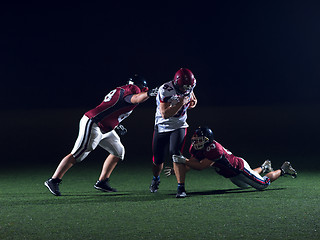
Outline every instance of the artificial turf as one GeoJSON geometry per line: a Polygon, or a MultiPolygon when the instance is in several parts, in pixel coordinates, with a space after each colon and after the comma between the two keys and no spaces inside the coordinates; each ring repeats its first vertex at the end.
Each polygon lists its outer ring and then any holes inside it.
{"type": "Polygon", "coordinates": [[[105,193],[95,190],[93,187],[101,167],[83,163],[75,166],[65,175],[60,190],[64,196],[54,197],[42,183],[51,175],[55,166],[14,168],[2,168],[0,172],[1,176],[0,187],[0,240],[29,239],[115,239],[250,239],[320,239],[320,177],[319,172],[305,171],[298,171],[298,178],[283,177],[275,182],[265,191],[257,191],[253,189],[239,190],[230,181],[218,175],[212,170],[208,169],[201,172],[193,171],[188,172],[186,186],[188,197],[184,199],[175,199],[176,185],[175,178],[162,175],[159,192],[154,194],[149,192],[148,187],[151,181],[151,170],[149,164],[142,164],[138,166],[122,163],[115,170],[111,178],[111,185],[119,190],[115,193],[105,193]]]}

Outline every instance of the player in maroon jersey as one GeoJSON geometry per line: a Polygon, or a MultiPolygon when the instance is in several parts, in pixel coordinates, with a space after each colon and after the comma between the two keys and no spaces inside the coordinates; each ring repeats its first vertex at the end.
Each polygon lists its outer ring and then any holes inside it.
{"type": "Polygon", "coordinates": [[[119,161],[124,159],[125,150],[117,133],[122,134],[127,130],[121,125],[119,125],[121,121],[128,117],[139,103],[146,101],[150,97],[156,97],[158,90],[157,88],[149,90],[145,79],[140,76],[136,75],[128,80],[128,84],[114,89],[108,94],[105,97],[101,104],[85,113],[80,121],[79,134],[71,153],[64,157],[58,166],[52,177],[43,184],[56,196],[60,196],[59,183],[66,172],[75,164],[85,159],[91,151],[93,151],[98,145],[106,150],[110,153],[103,165],[99,179],[94,186],[96,189],[107,192],[115,192],[116,190],[109,185],[109,177],[119,161]]]}
{"type": "MultiPolygon", "coordinates": [[[[174,155],[172,160],[176,163],[181,163],[186,165],[185,170],[191,169],[202,170],[211,167],[215,169],[217,173],[231,180],[236,185],[241,188],[246,188],[251,186],[256,189],[262,190],[269,186],[271,182],[275,181],[281,176],[286,175],[290,175],[294,178],[298,175],[289,162],[284,162],[280,169],[276,170],[272,170],[271,163],[268,159],[259,168],[252,169],[244,159],[234,155],[228,150],[224,148],[221,144],[214,140],[212,130],[207,127],[198,127],[191,139],[190,152],[191,156],[189,160],[183,156],[174,155]],[[262,177],[260,173],[266,173],[266,175],[262,177]]],[[[165,172],[168,177],[175,172],[170,168],[167,168],[165,172]]]]}

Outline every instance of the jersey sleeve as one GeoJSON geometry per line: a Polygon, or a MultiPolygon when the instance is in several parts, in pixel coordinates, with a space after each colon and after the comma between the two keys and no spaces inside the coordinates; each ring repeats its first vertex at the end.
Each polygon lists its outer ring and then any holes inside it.
{"type": "Polygon", "coordinates": [[[140,88],[135,85],[129,84],[121,87],[121,88],[125,90],[123,97],[124,99],[127,103],[131,103],[131,99],[132,95],[137,94],[141,92],[140,88]]]}

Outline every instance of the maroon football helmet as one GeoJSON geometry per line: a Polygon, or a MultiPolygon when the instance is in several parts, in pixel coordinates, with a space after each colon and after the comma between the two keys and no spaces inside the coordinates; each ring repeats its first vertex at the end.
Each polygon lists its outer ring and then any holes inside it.
{"type": "Polygon", "coordinates": [[[190,93],[195,86],[196,84],[196,79],[195,79],[193,74],[189,69],[185,68],[180,68],[175,74],[173,81],[173,83],[176,89],[179,92],[185,95],[191,94],[190,93]]]}

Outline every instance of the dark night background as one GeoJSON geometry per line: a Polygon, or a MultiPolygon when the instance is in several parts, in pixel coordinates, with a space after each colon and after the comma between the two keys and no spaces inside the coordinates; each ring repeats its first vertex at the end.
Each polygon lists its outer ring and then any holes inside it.
{"type": "MultiPolygon", "coordinates": [[[[269,157],[281,161],[282,157],[293,158],[301,164],[315,159],[319,130],[320,82],[320,3],[316,1],[210,1],[210,5],[199,1],[178,3],[165,1],[142,4],[135,2],[128,3],[46,4],[1,4],[0,13],[1,28],[0,33],[1,125],[2,163],[57,162],[71,150],[78,132],[78,122],[84,112],[100,103],[105,95],[116,86],[124,84],[130,75],[138,73],[146,77],[151,88],[172,79],[175,72],[181,67],[187,67],[193,71],[197,80],[196,94],[199,101],[197,109],[189,112],[190,134],[198,124],[209,124],[215,131],[218,139],[237,155],[246,156],[259,156],[259,161],[269,157]]],[[[154,100],[149,100],[137,109],[124,123],[130,131],[123,141],[129,158],[142,149],[151,158],[151,144],[154,108],[154,100]]],[[[106,154],[97,149],[96,155],[106,154]]]]}

